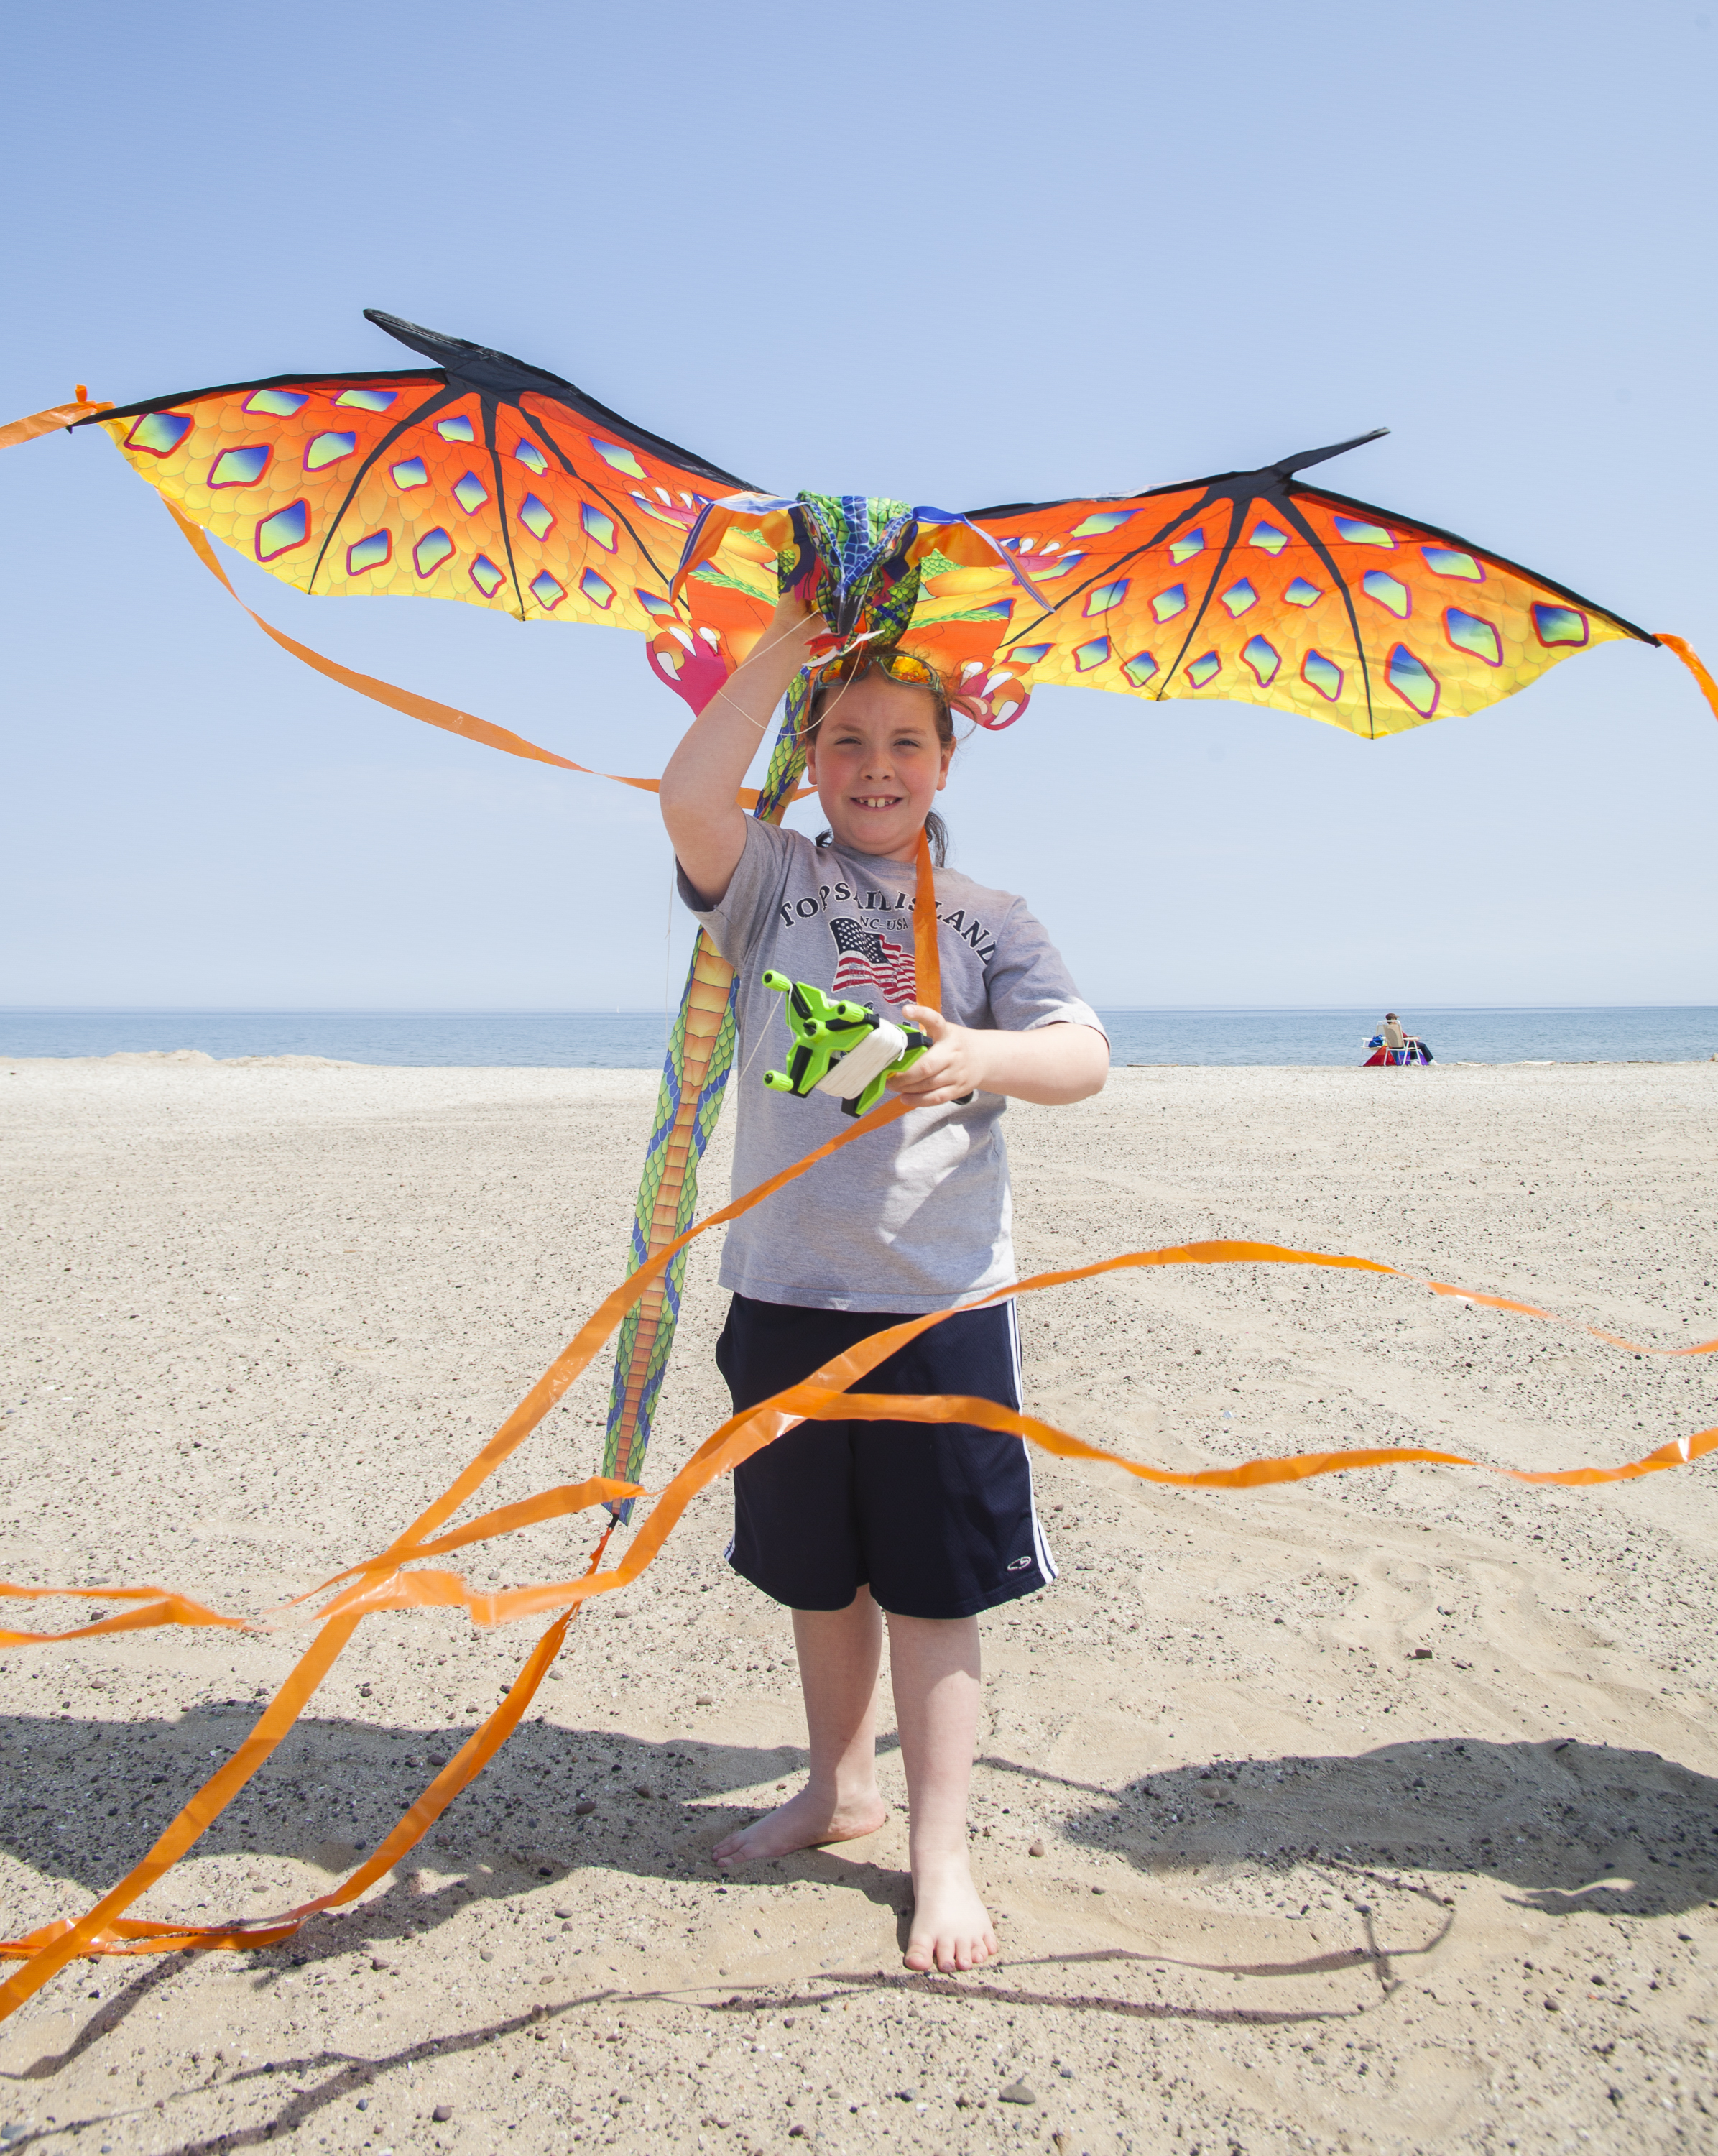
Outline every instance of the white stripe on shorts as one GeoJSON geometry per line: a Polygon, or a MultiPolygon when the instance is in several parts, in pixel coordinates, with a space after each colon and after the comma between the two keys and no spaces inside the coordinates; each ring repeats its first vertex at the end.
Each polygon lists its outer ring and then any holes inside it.
{"type": "MultiPolygon", "coordinates": [[[[1027,1458],[1033,1553],[1039,1571],[1047,1583],[1059,1577],[1038,1513],[1030,1445],[1023,1437],[1019,1440],[1027,1458]]],[[[1023,1375],[1016,1300],[1010,1298],[1005,1306],[1008,1313],[1012,1361],[1014,1397],[1013,1404],[1017,1412],[1023,1409],[1023,1375]]]]}

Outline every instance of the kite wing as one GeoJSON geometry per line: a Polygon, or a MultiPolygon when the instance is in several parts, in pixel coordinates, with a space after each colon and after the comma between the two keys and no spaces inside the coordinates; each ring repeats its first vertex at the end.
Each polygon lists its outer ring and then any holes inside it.
{"type": "Polygon", "coordinates": [[[969,521],[998,542],[1044,602],[1036,605],[1007,568],[928,559],[907,644],[1017,716],[1031,689],[1047,683],[1128,692],[1158,700],[1197,696],[1274,706],[1376,739],[1454,713],[1473,712],[1526,685],[1570,653],[1614,638],[1659,639],[1549,580],[1446,531],[1298,481],[1295,471],[1376,437],[1371,435],[1264,468],[1126,495],[974,511],[969,521]]]}
{"type": "MultiPolygon", "coordinates": [[[[565,380],[505,355],[367,310],[369,320],[438,363],[428,368],[341,375],[290,374],[150,399],[78,421],[103,425],[136,470],[189,519],[305,593],[425,596],[463,601],[528,619],[608,623],[651,634],[685,615],[668,592],[687,533],[711,499],[743,489],[746,482],[625,420],[565,380]]],[[[711,567],[716,575],[746,567],[741,545],[711,567]]]]}

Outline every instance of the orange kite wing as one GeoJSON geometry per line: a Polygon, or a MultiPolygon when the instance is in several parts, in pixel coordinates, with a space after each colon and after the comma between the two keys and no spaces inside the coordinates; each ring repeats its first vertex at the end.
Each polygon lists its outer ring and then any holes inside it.
{"type": "Polygon", "coordinates": [[[1030,689],[1048,682],[1170,698],[1207,696],[1285,708],[1374,739],[1454,713],[1473,712],[1526,685],[1570,653],[1615,638],[1658,639],[1564,588],[1454,535],[1297,480],[1295,471],[1340,452],[1331,449],[1267,467],[1122,497],[1015,506],[974,512],[972,521],[998,539],[1052,604],[1041,613],[999,571],[953,568],[930,578],[910,636],[915,648],[959,651],[972,609],[1008,603],[1009,618],[992,661],[1030,689]]]}
{"type": "Polygon", "coordinates": [[[606,623],[649,634],[683,616],[667,591],[686,532],[708,501],[744,486],[735,476],[624,420],[570,383],[524,362],[372,311],[369,319],[440,363],[432,368],[336,375],[281,376],[150,400],[78,421],[103,424],[133,467],[184,515],[285,582],[310,593],[429,596],[504,610],[519,618],[606,623]]]}

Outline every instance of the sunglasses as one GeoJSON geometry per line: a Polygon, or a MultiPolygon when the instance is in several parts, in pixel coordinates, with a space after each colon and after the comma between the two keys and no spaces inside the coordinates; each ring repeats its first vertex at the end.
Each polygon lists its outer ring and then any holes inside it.
{"type": "Polygon", "coordinates": [[[812,679],[814,689],[851,682],[874,670],[902,685],[928,688],[937,698],[946,702],[946,692],[939,672],[926,660],[894,647],[862,648],[848,653],[813,670],[812,679]]]}

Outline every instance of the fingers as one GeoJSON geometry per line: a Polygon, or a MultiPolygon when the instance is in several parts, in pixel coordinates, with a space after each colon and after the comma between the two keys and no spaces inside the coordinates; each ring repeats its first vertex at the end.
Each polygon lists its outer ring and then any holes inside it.
{"type": "Polygon", "coordinates": [[[926,1033],[933,1043],[941,1040],[952,1030],[951,1021],[940,1011],[912,1002],[901,1006],[903,1015],[926,1033]]]}
{"type": "Polygon", "coordinates": [[[973,1089],[957,1081],[943,1082],[923,1090],[916,1089],[910,1083],[900,1078],[889,1081],[890,1090],[907,1101],[915,1107],[944,1105],[951,1101],[965,1101],[971,1099],[973,1089]]]}
{"type": "Polygon", "coordinates": [[[887,1081],[890,1090],[915,1097],[931,1088],[947,1082],[947,1072],[937,1068],[926,1066],[932,1060],[927,1057],[903,1072],[894,1075],[887,1081]]]}
{"type": "Polygon", "coordinates": [[[820,610],[812,604],[804,588],[792,585],[780,593],[770,624],[771,631],[777,634],[802,630],[809,633],[823,627],[823,617],[820,610]]]}

